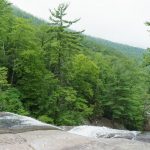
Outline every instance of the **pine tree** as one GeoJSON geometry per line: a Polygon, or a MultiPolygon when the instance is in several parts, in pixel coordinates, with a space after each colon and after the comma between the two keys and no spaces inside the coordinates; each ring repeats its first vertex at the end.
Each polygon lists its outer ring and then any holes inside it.
{"type": "Polygon", "coordinates": [[[54,50],[53,52],[56,58],[57,63],[55,66],[54,71],[58,77],[61,83],[63,82],[64,73],[63,71],[67,62],[71,59],[71,56],[81,50],[81,40],[82,38],[81,33],[83,32],[75,32],[68,29],[71,25],[79,21],[79,19],[78,19],[71,21],[66,20],[63,18],[67,16],[66,11],[69,5],[67,4],[60,4],[57,9],[54,9],[54,11],[50,10],[51,15],[50,18],[50,23],[52,27],[49,31],[52,35],[51,39],[52,43],[52,49],[54,50]]]}

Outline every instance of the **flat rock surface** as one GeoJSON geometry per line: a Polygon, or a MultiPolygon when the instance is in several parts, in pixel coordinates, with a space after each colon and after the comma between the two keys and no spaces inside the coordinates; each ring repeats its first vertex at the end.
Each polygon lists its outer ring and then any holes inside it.
{"type": "Polygon", "coordinates": [[[37,131],[33,131],[22,133],[13,134],[9,133],[5,134],[0,134],[0,150],[150,150],[150,144],[148,143],[140,142],[131,140],[123,139],[107,139],[101,138],[97,140],[95,139],[88,138],[81,136],[62,131],[56,130],[41,130],[37,131]]]}

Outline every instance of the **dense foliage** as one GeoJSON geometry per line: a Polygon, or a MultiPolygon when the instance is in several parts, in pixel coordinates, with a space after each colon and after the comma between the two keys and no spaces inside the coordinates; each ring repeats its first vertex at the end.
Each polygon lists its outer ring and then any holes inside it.
{"type": "Polygon", "coordinates": [[[12,7],[4,0],[0,0],[0,84],[0,111],[8,111],[22,114],[26,114],[37,118],[40,120],[58,125],[77,125],[83,123],[88,120],[92,122],[105,117],[123,124],[129,129],[142,129],[148,109],[149,101],[149,90],[150,88],[148,83],[149,79],[147,65],[149,61],[148,55],[145,56],[145,62],[141,64],[128,57],[119,51],[115,51],[113,47],[98,43],[98,41],[89,39],[82,34],[82,32],[77,32],[69,30],[69,27],[80,20],[66,20],[66,13],[68,6],[67,4],[60,4],[58,8],[50,11],[50,22],[46,23],[37,19],[33,17],[24,17],[29,15],[27,14],[18,14],[20,11],[15,10],[15,14],[11,11],[12,7]]]}

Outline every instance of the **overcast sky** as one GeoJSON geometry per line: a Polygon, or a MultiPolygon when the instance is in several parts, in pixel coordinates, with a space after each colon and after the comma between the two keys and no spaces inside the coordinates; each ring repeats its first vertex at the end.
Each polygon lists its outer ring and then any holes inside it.
{"type": "Polygon", "coordinates": [[[34,15],[44,19],[48,20],[49,14],[49,9],[52,9],[58,6],[59,3],[65,2],[69,2],[70,6],[68,10],[68,18],[70,19],[79,18],[82,20],[72,27],[72,29],[79,30],[86,29],[85,33],[94,36],[110,40],[116,42],[127,44],[131,45],[145,48],[150,47],[150,33],[147,32],[148,28],[143,24],[150,19],[150,0],[66,0],[13,0],[9,0],[20,8],[34,15]]]}

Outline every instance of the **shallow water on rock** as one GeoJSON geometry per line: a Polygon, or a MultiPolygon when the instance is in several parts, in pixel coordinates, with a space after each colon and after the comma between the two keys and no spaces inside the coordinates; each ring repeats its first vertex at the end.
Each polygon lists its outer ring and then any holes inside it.
{"type": "Polygon", "coordinates": [[[57,130],[61,128],[56,127],[56,126],[44,123],[30,117],[18,115],[13,113],[5,112],[0,112],[0,133],[11,133],[9,132],[14,133],[15,131],[15,133],[31,131],[36,130],[57,130]]]}
{"type": "Polygon", "coordinates": [[[85,125],[83,126],[71,127],[73,128],[68,131],[70,133],[71,133],[87,137],[99,139],[100,138],[122,138],[126,139],[142,141],[150,143],[150,132],[142,132],[144,133],[137,131],[121,130],[109,128],[108,127],[94,126],[89,126],[85,125]]]}
{"type": "Polygon", "coordinates": [[[136,131],[120,130],[110,128],[106,127],[92,126],[77,126],[79,127],[75,127],[68,132],[73,133],[75,134],[84,136],[94,138],[119,138],[134,139],[136,138],[139,133],[140,135],[140,132],[136,131]]]}

